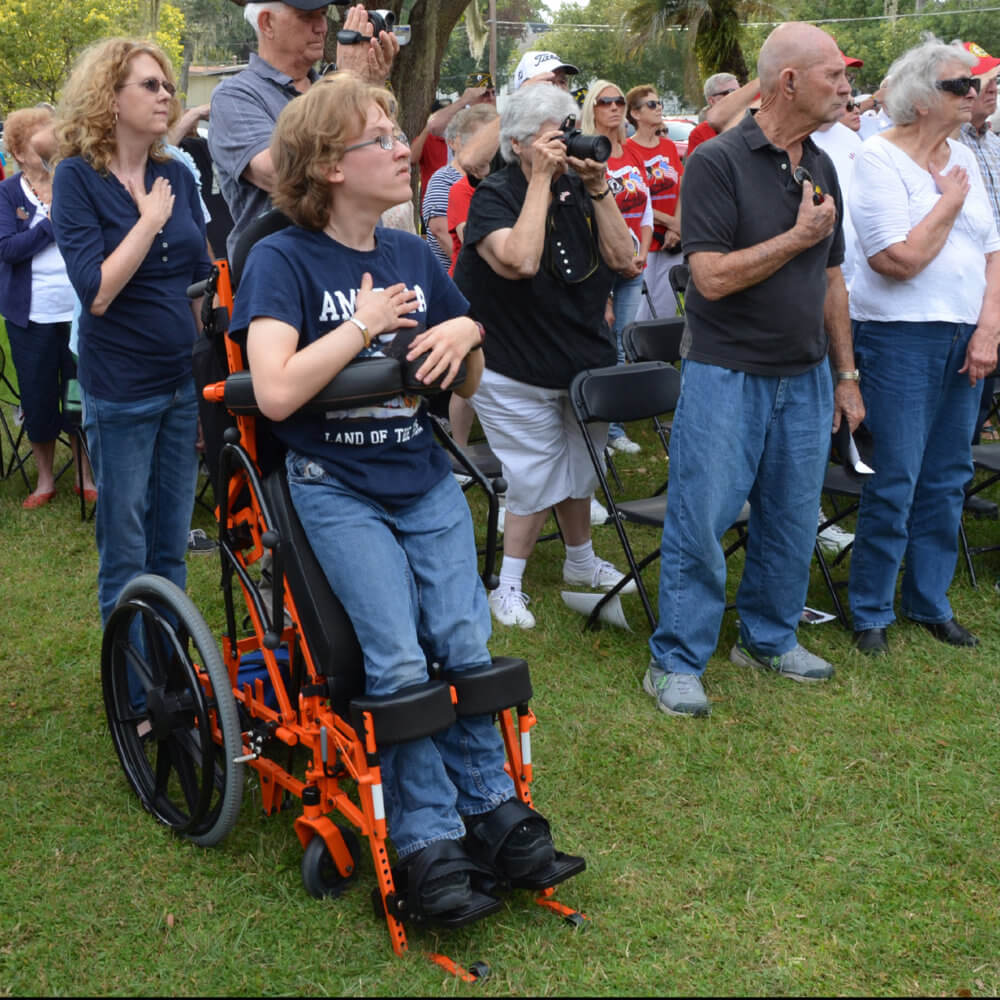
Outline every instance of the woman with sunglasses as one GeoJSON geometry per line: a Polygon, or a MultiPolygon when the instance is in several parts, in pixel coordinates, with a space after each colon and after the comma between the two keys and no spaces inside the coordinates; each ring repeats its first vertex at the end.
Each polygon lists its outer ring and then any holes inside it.
{"type": "Polygon", "coordinates": [[[111,39],[94,45],[81,56],[66,86],[57,116],[58,164],[55,171],[53,225],[69,276],[81,304],[78,351],[85,429],[100,500],[95,518],[99,556],[98,597],[103,621],[108,618],[124,585],[144,571],[162,575],[183,588],[186,580],[185,558],[197,475],[197,407],[191,362],[196,312],[186,294],[187,286],[209,274],[205,229],[196,183],[188,169],[164,151],[175,91],[173,71],[164,53],[151,42],[111,39]]]}
{"type": "MultiPolygon", "coordinates": [[[[612,291],[614,320],[613,325],[618,362],[625,363],[622,335],[624,328],[636,318],[642,295],[643,275],[653,235],[653,211],[644,173],[631,154],[625,149],[626,135],[625,119],[626,99],[618,87],[607,80],[598,80],[590,86],[583,106],[580,127],[585,134],[595,133],[606,137],[611,143],[611,154],[606,163],[607,180],[618,207],[632,234],[634,242],[634,256],[627,266],[618,272],[612,291]]],[[[621,424],[612,424],[609,429],[608,447],[626,453],[637,453],[640,449],[638,444],[630,440],[621,424]]]]}
{"type": "Polygon", "coordinates": [[[954,619],[947,595],[957,561],[957,538],[966,484],[974,474],[970,446],[985,377],[996,368],[1000,326],[1000,238],[973,153],[949,135],[970,118],[979,81],[968,73],[976,58],[958,45],[930,40],[906,52],[891,66],[886,105],[895,126],[866,141],[857,159],[850,194],[850,208],[860,248],[850,301],[861,389],[874,442],[873,475],[862,493],[850,574],[850,600],[858,649],[871,655],[888,652],[887,627],[895,621],[893,602],[897,573],[904,562],[901,612],[950,646],[976,646],[977,638],[954,619]]]}
{"type": "Polygon", "coordinates": [[[626,141],[625,150],[636,161],[643,171],[650,194],[653,217],[653,229],[644,277],[650,302],[642,302],[637,313],[638,319],[670,315],[675,313],[675,302],[669,282],[669,270],[681,261],[679,194],[683,168],[675,144],[667,137],[663,128],[662,105],[655,88],[649,84],[633,87],[626,95],[627,118],[636,128],[635,134],[626,141]]]}

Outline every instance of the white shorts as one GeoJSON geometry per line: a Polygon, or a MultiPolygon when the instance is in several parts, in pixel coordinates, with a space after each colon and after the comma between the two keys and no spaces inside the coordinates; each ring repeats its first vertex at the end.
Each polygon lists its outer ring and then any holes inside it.
{"type": "MultiPolygon", "coordinates": [[[[506,509],[516,515],[528,515],[543,511],[567,499],[583,499],[591,496],[597,484],[597,478],[582,435],[571,408],[568,390],[549,389],[520,382],[486,369],[472,401],[490,447],[502,463],[504,476],[507,481],[506,509]]],[[[589,430],[599,455],[603,455],[607,437],[607,423],[589,424],[589,430]]]]}

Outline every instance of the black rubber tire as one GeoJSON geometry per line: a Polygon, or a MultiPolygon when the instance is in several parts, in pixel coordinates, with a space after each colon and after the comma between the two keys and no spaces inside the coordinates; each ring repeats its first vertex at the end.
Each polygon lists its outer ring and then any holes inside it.
{"type": "Polygon", "coordinates": [[[310,840],[303,854],[301,865],[302,880],[307,892],[315,898],[337,898],[357,880],[360,855],[360,843],[354,831],[338,824],[338,828],[352,857],[354,871],[348,876],[342,876],[336,866],[323,838],[317,834],[310,840]]]}
{"type": "Polygon", "coordinates": [[[160,821],[201,846],[212,846],[222,840],[237,821],[244,787],[244,765],[233,761],[243,753],[242,732],[229,678],[212,633],[192,602],[176,585],[161,577],[145,574],[127,584],[106,626],[102,649],[102,684],[106,713],[113,741],[127,779],[145,808],[160,821]],[[212,739],[215,726],[221,734],[221,746],[212,739]],[[130,674],[137,680],[130,692],[130,674]]]}

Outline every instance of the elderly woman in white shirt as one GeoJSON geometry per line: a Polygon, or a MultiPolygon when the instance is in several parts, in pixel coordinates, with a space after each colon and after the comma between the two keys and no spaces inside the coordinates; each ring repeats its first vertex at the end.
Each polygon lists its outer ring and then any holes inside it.
{"type": "Polygon", "coordinates": [[[979,640],[955,620],[946,594],[955,570],[964,485],[973,475],[970,444],[983,378],[996,367],[1000,320],[1000,241],[977,165],[969,150],[947,137],[968,118],[979,82],[968,72],[975,59],[960,47],[931,40],[903,54],[892,67],[886,105],[895,125],[866,142],[856,164],[849,202],[860,248],[851,295],[851,313],[867,423],[873,435],[875,476],[865,485],[858,518],[849,585],[856,644],[863,653],[878,654],[888,652],[887,627],[894,621],[893,602],[897,572],[906,557],[901,599],[902,614],[929,630],[936,639],[954,646],[973,647],[979,640]]]}

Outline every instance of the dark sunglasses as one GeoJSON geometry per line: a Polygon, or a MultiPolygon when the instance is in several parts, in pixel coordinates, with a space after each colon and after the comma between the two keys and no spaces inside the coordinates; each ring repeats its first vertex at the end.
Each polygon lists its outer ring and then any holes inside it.
{"type": "Polygon", "coordinates": [[[970,89],[974,89],[979,95],[981,87],[981,81],[975,77],[968,76],[963,77],[940,80],[936,82],[937,89],[947,92],[956,96],[963,97],[967,95],[970,89]]]}
{"type": "Polygon", "coordinates": [[[797,166],[793,172],[793,180],[797,183],[803,186],[807,186],[812,189],[813,195],[813,203],[817,205],[822,204],[824,197],[822,190],[814,181],[809,171],[805,168],[801,166],[797,166]]]}
{"type": "Polygon", "coordinates": [[[620,97],[600,97],[596,99],[596,104],[606,107],[612,106],[625,107],[626,102],[624,97],[618,96],[620,97]]]}
{"type": "Polygon", "coordinates": [[[494,85],[492,77],[489,72],[475,72],[468,74],[465,83],[466,88],[475,87],[484,87],[490,89],[494,89],[494,85]]]}
{"type": "Polygon", "coordinates": [[[735,92],[737,88],[734,87],[729,89],[718,91],[711,96],[715,97],[722,97],[726,96],[735,92]]]}
{"type": "Polygon", "coordinates": [[[656,109],[662,107],[662,101],[657,99],[648,99],[638,102],[635,106],[635,110],[644,107],[651,109],[656,109]]]}
{"type": "Polygon", "coordinates": [[[152,94],[158,94],[161,87],[167,92],[169,96],[173,97],[176,92],[176,87],[171,83],[167,81],[154,78],[148,78],[143,80],[122,84],[121,87],[130,86],[141,86],[152,94]]]}
{"type": "Polygon", "coordinates": [[[852,112],[860,106],[858,104],[852,101],[848,101],[844,109],[848,112],[852,112]]]}

